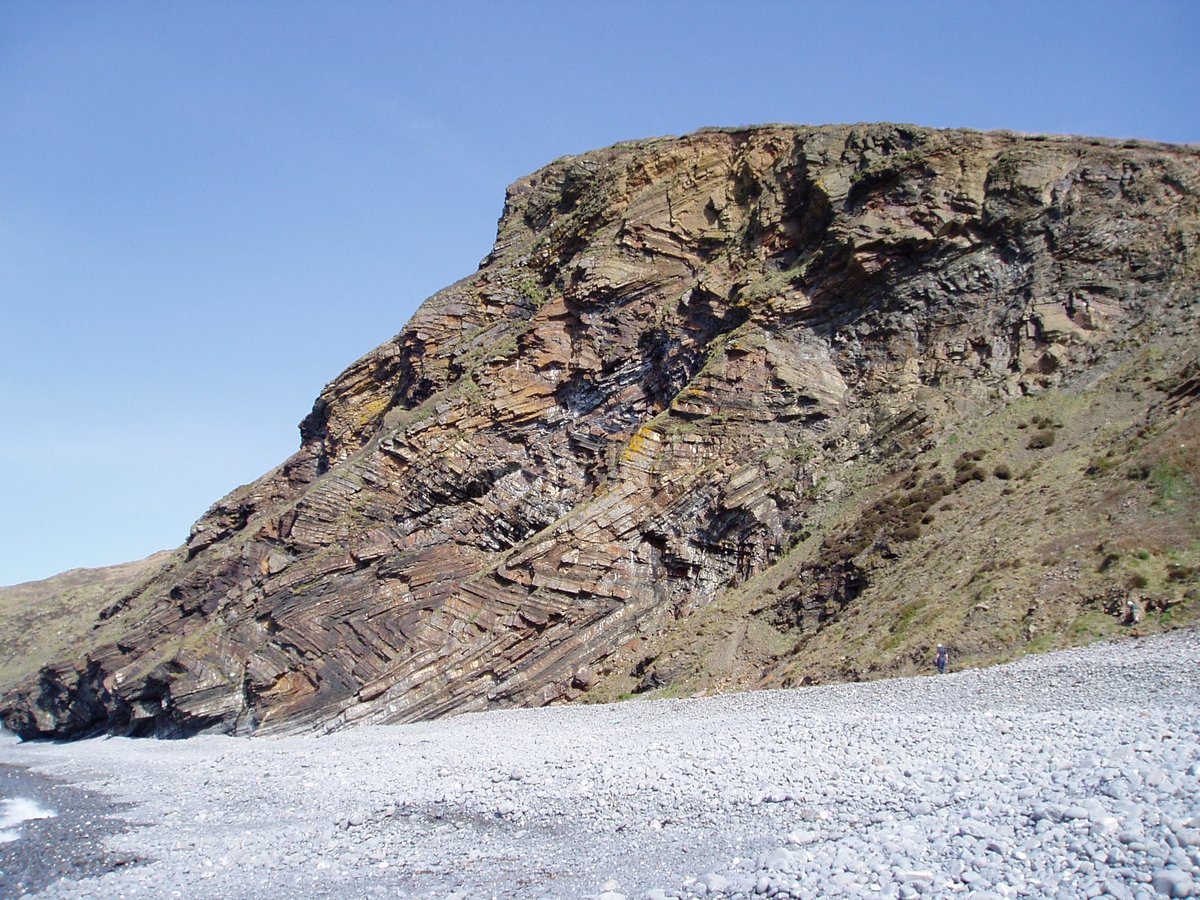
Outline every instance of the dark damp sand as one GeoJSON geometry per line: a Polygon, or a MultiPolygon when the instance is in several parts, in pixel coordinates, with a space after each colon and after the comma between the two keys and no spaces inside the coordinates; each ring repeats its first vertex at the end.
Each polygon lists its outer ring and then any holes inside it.
{"type": "Polygon", "coordinates": [[[64,876],[76,879],[97,876],[140,861],[134,855],[107,850],[103,845],[103,837],[130,830],[131,826],[120,817],[127,807],[102,795],[59,780],[37,774],[24,767],[0,763],[0,799],[27,798],[57,813],[56,817],[26,821],[14,827],[21,833],[18,840],[0,844],[0,897],[18,897],[37,892],[64,876]]]}

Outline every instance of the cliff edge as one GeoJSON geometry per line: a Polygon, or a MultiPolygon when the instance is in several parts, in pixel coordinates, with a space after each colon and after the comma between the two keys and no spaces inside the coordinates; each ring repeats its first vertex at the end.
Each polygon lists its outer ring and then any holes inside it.
{"type": "Polygon", "coordinates": [[[194,527],[186,545],[96,607],[87,630],[41,666],[8,678],[0,707],[6,726],[25,737],[319,729],[426,718],[481,708],[901,674],[927,668],[931,642],[946,641],[960,664],[1118,633],[1131,599],[1146,629],[1194,619],[1200,568],[1196,410],[1200,151],[1145,143],[862,125],[744,128],[628,143],[556,162],[509,187],[494,249],[475,274],[427,299],[401,333],[355,363],[326,387],[301,426],[301,449],[278,468],[217,502],[194,527]]]}

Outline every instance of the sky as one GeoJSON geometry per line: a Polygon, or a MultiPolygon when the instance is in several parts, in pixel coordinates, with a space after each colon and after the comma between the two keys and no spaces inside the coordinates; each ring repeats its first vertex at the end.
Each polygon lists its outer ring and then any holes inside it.
{"type": "Polygon", "coordinates": [[[298,425],[325,384],[362,354],[399,332],[424,297],[473,271],[490,249],[507,184],[559,157],[625,140],[749,123],[893,122],[1200,143],[1200,2],[942,1],[715,2],[684,0],[501,2],[43,2],[6,0],[0,12],[0,585],[135,559],[183,543],[193,522],[217,499],[281,462],[299,447],[298,425]]]}

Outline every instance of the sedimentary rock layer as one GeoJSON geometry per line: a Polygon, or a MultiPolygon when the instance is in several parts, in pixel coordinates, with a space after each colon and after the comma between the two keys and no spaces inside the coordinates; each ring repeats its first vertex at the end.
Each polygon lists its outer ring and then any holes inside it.
{"type": "MultiPolygon", "coordinates": [[[[277,469],[216,503],[195,526],[185,547],[146,584],[112,599],[85,643],[6,692],[4,721],[22,734],[184,733],[206,728],[256,732],[411,720],[492,706],[542,704],[577,697],[610,667],[677,621],[766,570],[812,533],[825,486],[850,460],[885,452],[903,458],[944,439],[936,413],[959,404],[996,404],[1108,372],[1145,337],[1167,329],[1195,333],[1200,157],[1194,150],[1146,144],[872,125],[811,128],[771,126],[630,143],[558,161],[509,187],[494,249],[475,274],[428,299],[401,333],[352,365],[324,390],[301,427],[301,449],[277,469]]],[[[797,626],[816,628],[862,592],[861,548],[824,545],[804,571],[788,612],[797,626]]]]}

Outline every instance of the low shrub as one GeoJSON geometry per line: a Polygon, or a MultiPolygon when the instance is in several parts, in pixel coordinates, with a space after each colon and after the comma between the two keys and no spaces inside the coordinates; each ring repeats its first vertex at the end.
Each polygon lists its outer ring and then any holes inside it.
{"type": "Polygon", "coordinates": [[[1043,428],[1032,435],[1027,444],[1027,449],[1034,450],[1044,449],[1051,446],[1055,443],[1056,437],[1054,430],[1043,428]]]}
{"type": "Polygon", "coordinates": [[[1172,563],[1167,565],[1167,581],[1174,583],[1184,583],[1196,580],[1198,575],[1200,575],[1200,567],[1192,566],[1186,566],[1172,563]]]}
{"type": "Polygon", "coordinates": [[[968,469],[963,469],[959,471],[955,478],[955,486],[958,487],[963,485],[969,481],[981,481],[985,480],[987,476],[983,469],[977,466],[973,466],[968,469]]]}

